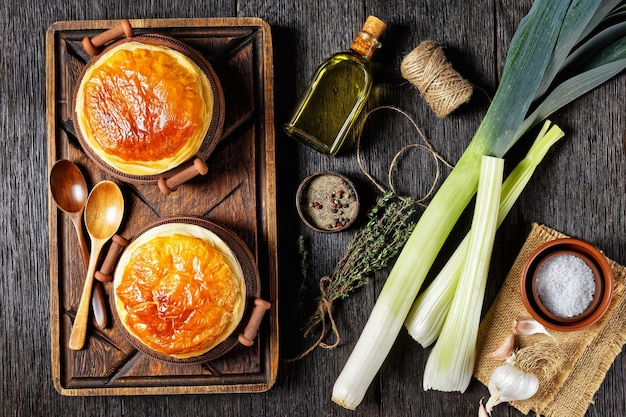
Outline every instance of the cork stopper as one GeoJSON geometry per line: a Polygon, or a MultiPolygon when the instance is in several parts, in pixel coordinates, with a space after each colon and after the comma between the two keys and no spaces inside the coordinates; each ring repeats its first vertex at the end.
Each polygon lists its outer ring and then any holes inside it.
{"type": "Polygon", "coordinates": [[[386,24],[376,17],[369,15],[362,28],[354,39],[349,49],[351,49],[360,54],[367,59],[370,59],[375,49],[380,47],[381,45],[378,40],[386,28],[386,24]]]}

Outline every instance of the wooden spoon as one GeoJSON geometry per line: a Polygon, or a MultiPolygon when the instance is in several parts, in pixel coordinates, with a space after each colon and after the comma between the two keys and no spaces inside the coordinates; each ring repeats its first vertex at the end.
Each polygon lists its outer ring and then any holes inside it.
{"type": "MultiPolygon", "coordinates": [[[[82,173],[76,165],[70,161],[62,159],[56,162],[53,166],[50,173],[50,189],[53,200],[59,209],[69,216],[75,228],[84,263],[85,269],[88,266],[90,254],[89,249],[84,236],[82,224],[82,218],[88,194],[86,181],[82,173]]],[[[107,327],[107,318],[105,301],[103,291],[100,285],[95,285],[92,300],[92,308],[96,325],[101,329],[107,327]]]]}
{"type": "Polygon", "coordinates": [[[79,350],[83,348],[86,336],[89,308],[97,261],[103,246],[117,231],[122,221],[124,210],[124,200],[120,188],[113,182],[106,180],[100,182],[94,187],[89,196],[86,205],[84,215],[86,227],[91,240],[91,252],[88,269],[81,298],[72,329],[69,342],[69,348],[73,350],[79,350]]]}

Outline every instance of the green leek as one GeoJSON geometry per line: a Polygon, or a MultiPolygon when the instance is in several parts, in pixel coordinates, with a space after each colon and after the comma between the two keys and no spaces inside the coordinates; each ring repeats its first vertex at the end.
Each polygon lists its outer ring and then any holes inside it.
{"type": "Polygon", "coordinates": [[[425,390],[432,389],[444,391],[457,391],[464,392],[471,380],[475,359],[475,349],[488,273],[498,222],[498,212],[500,201],[504,163],[503,159],[483,155],[475,207],[463,269],[449,312],[438,340],[430,354],[425,369],[423,383],[425,390]]]}
{"type": "MultiPolygon", "coordinates": [[[[466,235],[432,282],[418,297],[414,303],[406,319],[405,324],[410,335],[424,347],[430,346],[438,337],[442,328],[456,289],[458,279],[461,274],[470,237],[466,235]]],[[[508,176],[503,185],[498,218],[498,226],[502,223],[527,184],[536,168],[543,159],[549,150],[565,133],[556,125],[551,125],[550,121],[546,121],[532,146],[523,160],[522,159],[508,176]]]]}
{"type": "MultiPolygon", "coordinates": [[[[528,15],[522,20],[512,40],[500,83],[492,103],[468,147],[438,191],[421,217],[391,271],[359,339],[333,388],[332,400],[344,407],[354,409],[360,404],[368,388],[392,347],[398,334],[428,272],[454,225],[471,200],[477,188],[481,159],[485,154],[501,158],[539,119],[522,126],[531,106],[541,105],[533,102],[538,95],[548,64],[553,61],[552,54],[559,38],[566,14],[581,11],[593,17],[588,21],[571,18],[569,24],[582,25],[587,32],[591,22],[600,23],[606,14],[597,19],[596,11],[609,9],[607,0],[599,3],[582,0],[569,1],[557,0],[535,0],[528,15]]],[[[579,38],[581,32],[563,29],[563,37],[575,32],[579,38]]],[[[589,91],[597,85],[590,81],[583,87],[589,91]]],[[[570,100],[584,94],[584,89],[574,96],[570,100]]],[[[596,71],[591,69],[592,78],[596,71]]]]}

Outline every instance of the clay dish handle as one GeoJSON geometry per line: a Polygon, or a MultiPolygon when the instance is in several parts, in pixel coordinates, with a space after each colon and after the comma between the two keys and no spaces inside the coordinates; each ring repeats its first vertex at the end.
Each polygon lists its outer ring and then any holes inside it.
{"type": "Polygon", "coordinates": [[[112,237],[112,241],[106,256],[99,271],[96,271],[94,276],[97,280],[103,282],[110,282],[113,278],[113,269],[117,262],[121,251],[130,243],[127,239],[117,234],[112,237]]]}
{"type": "Polygon", "coordinates": [[[266,311],[270,308],[271,304],[268,302],[257,297],[254,302],[254,308],[251,315],[250,319],[246,327],[243,332],[239,335],[238,339],[241,344],[245,346],[252,346],[254,342],[253,340],[257,335],[260,325],[266,311]]]}
{"type": "Polygon", "coordinates": [[[124,19],[116,26],[91,38],[85,37],[82,42],[82,45],[84,49],[89,55],[94,56],[99,54],[101,47],[123,35],[127,38],[131,38],[133,35],[133,30],[129,20],[124,19]]]}
{"type": "Polygon", "coordinates": [[[159,178],[157,183],[160,191],[165,195],[169,195],[171,192],[176,191],[179,186],[197,176],[198,175],[204,175],[208,172],[208,168],[205,162],[200,158],[196,158],[190,166],[168,179],[163,177],[159,178]]]}

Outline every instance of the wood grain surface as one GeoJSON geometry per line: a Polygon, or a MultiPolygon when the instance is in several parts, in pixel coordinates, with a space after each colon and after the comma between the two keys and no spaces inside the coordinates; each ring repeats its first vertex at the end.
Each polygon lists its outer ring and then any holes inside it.
{"type": "MultiPolygon", "coordinates": [[[[332,386],[362,329],[386,275],[383,271],[353,296],[337,305],[335,315],[342,341],[335,350],[317,349],[301,361],[287,361],[309,345],[298,330],[314,306],[320,276],[330,273],[356,229],[336,234],[321,234],[308,230],[298,218],[293,202],[299,181],[316,170],[337,170],[353,178],[367,208],[378,193],[359,168],[353,150],[330,160],[284,136],[282,126],[313,69],[326,55],[345,49],[369,14],[375,14],[389,24],[375,57],[375,84],[369,106],[394,105],[411,114],[436,150],[452,164],[458,159],[478,125],[495,90],[511,38],[518,23],[531,6],[531,0],[479,0],[475,2],[428,0],[374,2],[254,0],[244,2],[202,1],[36,0],[29,2],[2,2],[0,11],[4,49],[0,56],[0,129],[3,157],[0,165],[2,186],[0,256],[2,301],[0,305],[0,403],[6,416],[188,416],[209,415],[232,416],[455,416],[476,415],[477,402],[489,392],[475,379],[465,393],[423,392],[422,374],[429,351],[418,346],[403,332],[356,413],[344,410],[330,401],[332,386]],[[57,394],[52,379],[48,213],[45,33],[55,21],[236,17],[261,17],[271,26],[274,58],[274,119],[276,134],[276,197],[278,220],[280,362],[276,384],[265,393],[235,394],[68,397],[57,394]],[[426,38],[444,44],[449,60],[462,75],[479,87],[470,102],[445,119],[438,119],[412,86],[400,77],[399,68],[402,57],[426,38]],[[296,244],[301,234],[308,241],[311,265],[304,280],[296,244]]],[[[534,220],[591,242],[620,264],[626,264],[626,153],[626,77],[624,73],[551,117],[568,135],[548,155],[498,232],[484,308],[493,301],[534,220]]],[[[421,140],[407,120],[393,111],[379,111],[369,118],[363,134],[362,155],[369,172],[383,183],[394,154],[404,146],[421,140]]],[[[614,361],[586,416],[621,417],[626,406],[626,358],[623,353],[614,361]]],[[[417,152],[406,153],[393,177],[399,192],[422,195],[433,181],[434,167],[431,157],[417,152]]],[[[513,409],[503,405],[493,410],[496,417],[522,415],[513,409]]]]}

